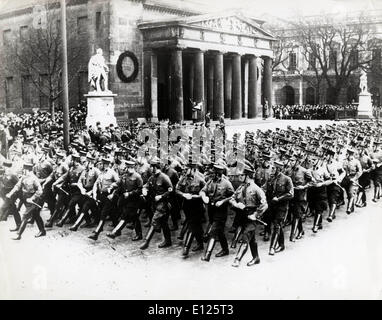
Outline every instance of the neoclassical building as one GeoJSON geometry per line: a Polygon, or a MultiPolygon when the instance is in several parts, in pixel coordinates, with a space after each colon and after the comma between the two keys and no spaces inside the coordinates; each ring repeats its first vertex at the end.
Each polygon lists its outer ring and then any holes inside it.
{"type": "MultiPolygon", "coordinates": [[[[117,118],[149,118],[168,119],[176,121],[192,119],[192,103],[203,103],[202,111],[198,115],[201,120],[207,110],[215,120],[224,112],[226,118],[237,119],[244,117],[253,118],[262,115],[262,105],[266,98],[271,106],[272,100],[272,44],[276,39],[263,28],[264,21],[233,12],[218,14],[206,13],[200,3],[196,6],[193,1],[182,2],[171,0],[67,0],[67,24],[70,41],[78,41],[86,48],[78,61],[69,68],[70,87],[69,92],[71,105],[74,106],[81,101],[88,90],[87,77],[87,61],[98,47],[102,48],[110,69],[109,78],[109,88],[118,95],[115,100],[116,107],[115,111],[117,118]]],[[[28,111],[33,108],[47,108],[46,102],[28,80],[27,75],[0,69],[0,110],[19,111],[28,111]]],[[[4,46],[11,41],[15,41],[32,26],[33,7],[43,1],[32,0],[12,1],[0,8],[0,31],[2,35],[0,46],[0,58],[5,61],[10,58],[2,54],[4,46]]]]}

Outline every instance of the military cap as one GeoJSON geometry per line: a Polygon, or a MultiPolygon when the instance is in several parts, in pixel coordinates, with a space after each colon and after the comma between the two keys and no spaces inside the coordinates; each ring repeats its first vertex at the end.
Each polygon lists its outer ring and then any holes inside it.
{"type": "Polygon", "coordinates": [[[276,160],[273,162],[274,166],[280,167],[284,167],[284,163],[283,162],[279,160],[276,160]]]}
{"type": "Polygon", "coordinates": [[[348,148],[347,151],[347,153],[352,154],[356,153],[355,152],[355,150],[351,148],[348,148]]]}
{"type": "Polygon", "coordinates": [[[87,159],[91,161],[95,161],[96,160],[95,157],[90,154],[89,153],[86,157],[87,159]]]}
{"type": "Polygon", "coordinates": [[[72,154],[72,159],[76,159],[79,160],[80,159],[80,155],[76,153],[72,154]]]}
{"type": "Polygon", "coordinates": [[[252,165],[246,164],[245,165],[243,171],[245,173],[254,173],[255,171],[252,165]]]}
{"type": "Polygon", "coordinates": [[[12,167],[12,162],[8,160],[4,160],[3,162],[3,166],[6,167],[12,167]]]}
{"type": "Polygon", "coordinates": [[[135,166],[136,162],[131,160],[123,160],[123,161],[126,165],[127,166],[135,166]]]}
{"type": "Polygon", "coordinates": [[[161,164],[161,160],[157,157],[156,156],[154,157],[150,160],[150,165],[159,165],[161,164]]]}
{"type": "Polygon", "coordinates": [[[80,156],[86,157],[87,153],[86,151],[82,150],[80,150],[79,153],[80,156]]]}
{"type": "Polygon", "coordinates": [[[34,164],[30,162],[26,162],[23,164],[23,168],[27,170],[32,170],[34,165],[34,164]]]}
{"type": "Polygon", "coordinates": [[[113,161],[108,157],[104,156],[103,158],[102,156],[102,162],[106,163],[110,163],[113,161]]]}
{"type": "Polygon", "coordinates": [[[56,153],[56,156],[59,158],[64,158],[65,156],[65,154],[64,153],[59,151],[59,152],[56,153]]]}
{"type": "Polygon", "coordinates": [[[224,170],[225,168],[221,163],[217,162],[216,161],[213,165],[213,168],[217,170],[224,170]]]}

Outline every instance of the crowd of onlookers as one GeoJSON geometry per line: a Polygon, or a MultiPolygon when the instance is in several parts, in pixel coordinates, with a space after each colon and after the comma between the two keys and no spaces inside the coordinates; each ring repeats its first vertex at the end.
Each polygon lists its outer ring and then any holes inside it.
{"type": "Polygon", "coordinates": [[[274,105],[273,108],[274,117],[278,119],[299,119],[314,120],[318,119],[323,120],[333,120],[337,119],[340,115],[346,113],[347,117],[351,118],[356,117],[357,113],[357,106],[352,104],[344,105],[330,105],[326,104],[324,105],[274,105]]]}

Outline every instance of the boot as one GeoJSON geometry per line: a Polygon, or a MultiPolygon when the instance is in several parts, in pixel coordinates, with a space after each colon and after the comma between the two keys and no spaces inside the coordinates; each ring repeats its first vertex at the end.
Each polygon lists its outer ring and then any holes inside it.
{"type": "Polygon", "coordinates": [[[190,248],[193,240],[194,236],[192,232],[188,232],[186,235],[186,239],[182,254],[185,257],[187,257],[189,253],[190,248]]]}
{"type": "Polygon", "coordinates": [[[47,221],[45,224],[45,227],[48,228],[52,228],[53,226],[53,224],[55,220],[58,216],[59,215],[59,211],[60,210],[56,209],[51,216],[47,221]]]}
{"type": "Polygon", "coordinates": [[[17,232],[19,230],[20,226],[21,225],[17,225],[15,228],[11,229],[8,230],[11,232],[17,232]]]}
{"type": "Polygon", "coordinates": [[[282,228],[280,228],[278,239],[278,246],[275,250],[275,253],[277,253],[285,250],[284,239],[284,233],[282,228]]]}
{"type": "Polygon", "coordinates": [[[35,217],[35,220],[39,230],[39,233],[36,235],[35,236],[36,238],[41,237],[46,235],[46,232],[44,228],[44,224],[42,219],[40,215],[38,214],[39,215],[35,217]]]}
{"type": "Polygon", "coordinates": [[[275,229],[272,234],[271,237],[270,247],[269,251],[269,255],[274,255],[275,251],[275,249],[277,242],[278,235],[278,231],[275,229]]]}
{"type": "Polygon", "coordinates": [[[144,250],[148,248],[149,246],[149,244],[155,232],[155,230],[153,226],[151,226],[146,236],[144,244],[139,248],[142,250],[144,250]]]}
{"type": "Polygon", "coordinates": [[[208,226],[204,235],[203,234],[203,238],[205,243],[208,242],[209,234],[212,228],[212,224],[208,224],[208,226]]]}
{"type": "Polygon", "coordinates": [[[348,215],[352,213],[353,211],[354,213],[354,197],[353,197],[349,199],[347,208],[346,212],[348,215]]]}
{"type": "Polygon", "coordinates": [[[240,225],[236,230],[234,237],[232,241],[231,248],[234,249],[236,248],[237,244],[238,241],[241,234],[243,230],[243,229],[240,225]]]}
{"type": "Polygon", "coordinates": [[[374,196],[372,200],[373,202],[377,202],[380,197],[380,186],[376,186],[374,189],[374,196]]]}
{"type": "Polygon", "coordinates": [[[39,233],[35,235],[35,238],[46,236],[46,231],[44,230],[45,231],[40,231],[39,233]]]}
{"type": "Polygon", "coordinates": [[[71,210],[67,209],[64,215],[60,221],[55,225],[58,227],[63,227],[63,226],[65,222],[69,216],[70,211],[71,210]]]}
{"type": "Polygon", "coordinates": [[[240,245],[240,246],[237,254],[232,265],[234,267],[239,267],[240,263],[241,260],[247,251],[248,247],[248,244],[246,243],[240,245]]]}
{"type": "Polygon", "coordinates": [[[77,231],[83,220],[85,216],[85,214],[83,213],[81,213],[74,225],[69,228],[69,230],[73,231],[77,231]]]}
{"type": "Polygon", "coordinates": [[[297,229],[298,222],[299,218],[294,218],[292,224],[290,235],[290,240],[291,242],[295,242],[295,237],[297,229]]]}
{"type": "Polygon", "coordinates": [[[222,234],[219,236],[219,240],[221,247],[221,251],[220,251],[214,256],[217,257],[221,257],[229,255],[229,252],[227,240],[224,234],[222,234]]]}
{"type": "Polygon", "coordinates": [[[172,244],[171,237],[171,233],[169,228],[167,224],[166,223],[163,227],[162,225],[162,230],[164,238],[164,241],[158,245],[158,248],[163,248],[170,247],[172,244]]]}
{"type": "Polygon", "coordinates": [[[333,221],[336,208],[336,205],[334,204],[330,204],[329,209],[329,215],[327,219],[328,222],[332,222],[333,221]]]}
{"type": "Polygon", "coordinates": [[[103,230],[104,220],[100,220],[100,221],[95,231],[93,231],[93,232],[88,238],[93,240],[95,241],[97,240],[99,235],[103,230]]]}
{"type": "Polygon", "coordinates": [[[184,236],[187,230],[188,226],[188,222],[186,220],[185,223],[183,225],[178,237],[177,238],[177,239],[182,240],[184,239],[184,236]]]}
{"type": "Polygon", "coordinates": [[[216,241],[214,238],[210,238],[205,252],[204,254],[205,255],[201,257],[201,260],[204,261],[209,262],[210,260],[211,255],[215,245],[216,241]]]}
{"type": "Polygon", "coordinates": [[[200,251],[204,249],[203,242],[200,242],[199,244],[199,242],[190,250],[194,252],[200,251]]]}
{"type": "Polygon", "coordinates": [[[107,234],[106,236],[113,239],[121,235],[121,230],[125,227],[126,223],[125,220],[121,220],[118,224],[113,230],[112,232],[107,234]]]}
{"type": "Polygon", "coordinates": [[[143,239],[142,235],[142,231],[141,224],[139,218],[140,217],[138,217],[135,222],[134,227],[135,225],[135,233],[136,233],[135,237],[132,238],[132,241],[136,241],[141,240],[143,239]]]}
{"type": "Polygon", "coordinates": [[[314,233],[318,233],[317,232],[319,228],[319,223],[321,214],[317,214],[314,220],[314,224],[312,230],[314,233]]]}
{"type": "Polygon", "coordinates": [[[25,220],[22,220],[21,224],[17,233],[17,235],[14,239],[13,237],[13,240],[20,240],[21,238],[21,236],[25,229],[27,224],[27,220],[23,219],[25,220]]]}
{"type": "Polygon", "coordinates": [[[260,263],[260,259],[258,253],[258,246],[256,241],[254,240],[252,240],[249,245],[250,247],[251,252],[253,259],[247,263],[247,266],[252,266],[260,263]]]}
{"type": "Polygon", "coordinates": [[[365,191],[359,191],[357,196],[357,200],[355,202],[355,206],[358,207],[362,207],[363,203],[362,198],[363,200],[364,192],[365,191]]]}

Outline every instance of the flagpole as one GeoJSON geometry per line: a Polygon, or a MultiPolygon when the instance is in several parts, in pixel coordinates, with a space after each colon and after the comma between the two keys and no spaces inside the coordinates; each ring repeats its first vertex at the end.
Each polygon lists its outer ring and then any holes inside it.
{"type": "Polygon", "coordinates": [[[63,104],[63,124],[64,146],[65,150],[67,150],[70,142],[69,131],[70,127],[69,118],[69,105],[68,82],[68,77],[67,54],[67,43],[66,20],[66,4],[65,0],[60,0],[61,8],[61,26],[62,48],[62,60],[63,66],[62,70],[63,104]]]}

